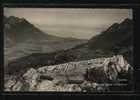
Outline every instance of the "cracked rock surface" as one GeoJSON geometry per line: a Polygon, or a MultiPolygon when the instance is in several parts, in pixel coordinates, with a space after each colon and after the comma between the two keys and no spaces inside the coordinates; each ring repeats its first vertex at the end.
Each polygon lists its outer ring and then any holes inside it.
{"type": "MultiPolygon", "coordinates": [[[[121,79],[126,79],[126,81],[128,81],[132,80],[131,79],[128,74],[132,74],[132,72],[133,70],[131,65],[129,65],[122,55],[117,55],[112,57],[106,58],[100,58],[75,62],[71,62],[62,64],[46,66],[41,67],[37,69],[31,68],[26,72],[18,79],[13,76],[10,78],[5,79],[5,91],[68,91],[68,92],[72,91],[79,92],[77,91],[85,92],[104,91],[110,91],[110,86],[107,84],[119,84],[121,79]],[[123,78],[121,77],[119,76],[123,76],[123,78]]],[[[126,89],[128,84],[130,83],[126,82],[126,83],[126,89]]],[[[123,85],[122,88],[124,88],[123,85]]]]}

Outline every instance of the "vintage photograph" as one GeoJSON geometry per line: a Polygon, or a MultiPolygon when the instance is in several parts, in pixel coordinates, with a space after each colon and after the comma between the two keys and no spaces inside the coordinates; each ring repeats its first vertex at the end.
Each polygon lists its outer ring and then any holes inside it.
{"type": "Polygon", "coordinates": [[[94,92],[111,92],[134,91],[134,82],[133,73],[134,69],[133,62],[133,9],[105,8],[39,8],[16,8],[4,7],[3,15],[4,33],[4,91],[16,91],[20,92],[24,91],[28,91],[35,92],[33,91],[54,92],[94,92]]]}

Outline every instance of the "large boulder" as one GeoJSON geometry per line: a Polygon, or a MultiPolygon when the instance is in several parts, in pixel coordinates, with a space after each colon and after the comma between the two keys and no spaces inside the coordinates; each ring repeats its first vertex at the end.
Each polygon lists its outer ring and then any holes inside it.
{"type": "Polygon", "coordinates": [[[112,82],[116,82],[118,78],[119,75],[125,74],[127,76],[129,73],[129,69],[132,69],[132,65],[131,67],[130,64],[127,63],[127,62],[122,55],[116,55],[118,56],[114,56],[110,58],[107,58],[103,60],[101,65],[99,66],[94,66],[90,68],[87,69],[87,75],[86,75],[88,80],[95,81],[101,83],[112,82]]]}

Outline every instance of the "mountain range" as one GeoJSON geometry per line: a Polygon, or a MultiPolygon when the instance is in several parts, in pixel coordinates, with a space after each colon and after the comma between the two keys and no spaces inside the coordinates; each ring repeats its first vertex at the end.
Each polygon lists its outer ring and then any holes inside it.
{"type": "Polygon", "coordinates": [[[20,18],[13,16],[8,17],[4,16],[4,38],[5,60],[5,64],[9,63],[9,62],[22,57],[29,55],[33,53],[41,53],[39,52],[46,53],[55,52],[60,50],[64,50],[86,42],[87,40],[78,39],[70,38],[64,38],[50,35],[47,33],[45,33],[25,19],[24,18],[20,18]]]}
{"type": "MultiPolygon", "coordinates": [[[[127,18],[128,19],[126,19],[120,23],[116,23],[112,25],[105,31],[100,34],[92,38],[87,42],[81,43],[81,41],[79,45],[76,45],[71,48],[59,50],[55,52],[49,53],[43,53],[37,52],[30,54],[26,55],[28,56],[21,57],[10,62],[6,67],[8,73],[10,72],[12,75],[17,69],[17,72],[22,69],[26,69],[25,70],[31,67],[36,68],[41,67],[47,65],[53,65],[65,63],[73,61],[87,60],[92,59],[106,57],[111,57],[115,55],[123,55],[126,60],[132,65],[133,63],[133,50],[132,41],[133,27],[133,22],[132,20],[127,18]],[[13,67],[15,69],[12,71],[13,67]]],[[[48,46],[47,43],[46,46],[48,46]]]]}

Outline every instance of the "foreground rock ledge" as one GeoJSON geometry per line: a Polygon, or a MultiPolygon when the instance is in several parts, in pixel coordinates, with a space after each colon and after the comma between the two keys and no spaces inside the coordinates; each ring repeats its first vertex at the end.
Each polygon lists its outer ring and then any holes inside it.
{"type": "MultiPolygon", "coordinates": [[[[132,75],[133,69],[127,62],[122,55],[119,55],[108,58],[100,58],[88,60],[81,61],[75,62],[71,62],[57,65],[47,66],[42,67],[37,69],[31,68],[25,73],[22,75],[21,79],[16,80],[13,78],[9,78],[5,83],[5,91],[72,91],[76,92],[81,91],[85,92],[92,91],[92,92],[97,91],[111,91],[108,84],[119,84],[120,82],[119,83],[120,78],[122,78],[127,81],[129,81],[132,79],[129,77],[127,77],[132,75]],[[119,77],[122,76],[124,77],[119,77]]],[[[126,84],[126,86],[128,85],[130,84],[126,84]]]]}

